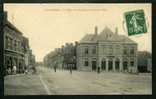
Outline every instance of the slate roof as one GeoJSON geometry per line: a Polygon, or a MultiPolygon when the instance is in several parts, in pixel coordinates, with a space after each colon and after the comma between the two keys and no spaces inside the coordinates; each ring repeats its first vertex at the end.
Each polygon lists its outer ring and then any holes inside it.
{"type": "Polygon", "coordinates": [[[22,32],[17,29],[14,25],[7,20],[5,20],[4,23],[4,28],[7,27],[15,31],[16,31],[16,33],[22,34],[22,32]]]}
{"type": "Polygon", "coordinates": [[[122,35],[119,35],[114,33],[107,27],[105,27],[103,31],[101,31],[98,35],[92,34],[86,34],[80,41],[80,43],[97,43],[98,41],[103,42],[118,42],[133,43],[137,43],[135,42],[126,36],[122,35]]]}

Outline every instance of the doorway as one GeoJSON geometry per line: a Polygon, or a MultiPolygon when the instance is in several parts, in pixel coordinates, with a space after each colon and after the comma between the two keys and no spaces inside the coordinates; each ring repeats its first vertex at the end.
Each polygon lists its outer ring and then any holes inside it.
{"type": "Polygon", "coordinates": [[[101,69],[104,70],[106,69],[106,61],[104,60],[102,60],[101,65],[101,69]]]}
{"type": "Polygon", "coordinates": [[[123,63],[123,69],[126,70],[128,69],[128,63],[129,62],[125,61],[123,63]]]}
{"type": "Polygon", "coordinates": [[[97,65],[96,61],[92,61],[92,70],[95,71],[96,69],[96,63],[97,65]]]}
{"type": "Polygon", "coordinates": [[[113,61],[111,60],[108,61],[108,67],[109,65],[108,69],[110,72],[113,68],[113,61]]]}
{"type": "Polygon", "coordinates": [[[115,61],[115,70],[119,71],[119,61],[115,61]]]}

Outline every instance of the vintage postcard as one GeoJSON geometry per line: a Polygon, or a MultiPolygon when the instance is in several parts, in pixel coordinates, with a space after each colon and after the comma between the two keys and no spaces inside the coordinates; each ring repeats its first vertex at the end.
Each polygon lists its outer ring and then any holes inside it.
{"type": "Polygon", "coordinates": [[[4,87],[4,94],[7,95],[152,95],[152,18],[151,3],[123,4],[108,3],[94,4],[66,4],[48,4],[44,3],[36,4],[15,4],[8,4],[4,4],[4,63],[5,68],[4,87]]]}

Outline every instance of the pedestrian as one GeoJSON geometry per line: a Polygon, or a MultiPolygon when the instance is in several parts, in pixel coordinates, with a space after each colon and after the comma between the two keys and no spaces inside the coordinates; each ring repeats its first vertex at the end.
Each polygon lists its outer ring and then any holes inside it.
{"type": "Polygon", "coordinates": [[[33,72],[33,74],[36,74],[37,70],[36,72],[36,67],[34,66],[32,66],[33,72]]]}
{"type": "Polygon", "coordinates": [[[13,69],[13,74],[16,74],[16,66],[14,64],[13,69]]]}
{"type": "Polygon", "coordinates": [[[72,75],[72,65],[70,63],[70,72],[72,75]]]}
{"type": "Polygon", "coordinates": [[[28,69],[29,68],[25,67],[24,74],[28,74],[28,69]]]}
{"type": "Polygon", "coordinates": [[[100,67],[98,67],[98,71],[96,72],[100,73],[100,67]]]}
{"type": "Polygon", "coordinates": [[[28,74],[28,70],[26,68],[25,73],[26,74],[28,74]]]}
{"type": "Polygon", "coordinates": [[[7,74],[10,75],[11,74],[11,70],[10,66],[7,70],[7,74]]]}
{"type": "Polygon", "coordinates": [[[56,73],[56,66],[54,66],[54,70],[56,73]]]}

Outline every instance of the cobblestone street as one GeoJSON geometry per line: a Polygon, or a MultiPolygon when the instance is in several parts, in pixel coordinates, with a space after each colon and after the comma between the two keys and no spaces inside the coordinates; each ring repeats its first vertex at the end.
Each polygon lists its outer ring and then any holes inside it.
{"type": "Polygon", "coordinates": [[[104,72],[103,72],[99,74],[95,72],[93,72],[73,71],[71,75],[70,72],[66,70],[57,70],[55,73],[53,69],[50,69],[52,70],[46,68],[40,67],[38,67],[38,73],[33,75],[31,74],[24,74],[10,75],[5,77],[5,82],[4,80],[5,86],[5,95],[78,95],[82,94],[86,95],[97,95],[118,94],[152,94],[152,81],[151,74],[138,74],[138,75],[122,73],[104,72]]]}

